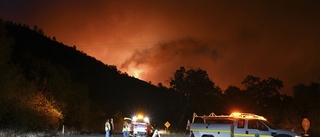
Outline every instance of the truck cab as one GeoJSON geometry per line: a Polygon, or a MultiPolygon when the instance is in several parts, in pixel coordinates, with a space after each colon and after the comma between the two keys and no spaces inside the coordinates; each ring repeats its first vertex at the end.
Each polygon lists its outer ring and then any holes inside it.
{"type": "Polygon", "coordinates": [[[288,130],[284,130],[278,129],[266,120],[264,117],[249,113],[233,113],[229,115],[216,115],[212,113],[208,116],[198,116],[194,113],[192,123],[190,123],[190,136],[197,137],[301,137],[301,133],[297,132],[293,132],[288,130]]]}

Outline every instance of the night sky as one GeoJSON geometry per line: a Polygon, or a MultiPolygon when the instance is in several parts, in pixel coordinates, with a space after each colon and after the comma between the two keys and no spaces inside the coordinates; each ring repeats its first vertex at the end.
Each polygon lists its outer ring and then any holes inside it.
{"type": "Polygon", "coordinates": [[[206,70],[213,82],[225,90],[230,84],[242,88],[241,82],[248,75],[253,75],[265,79],[272,77],[282,80],[285,87],[282,92],[290,95],[291,86],[301,83],[320,82],[320,0],[240,0],[236,1],[220,0],[110,0],[0,0],[0,18],[18,23],[27,24],[32,28],[35,24],[44,31],[46,35],[55,36],[58,41],[70,46],[76,45],[78,49],[109,65],[116,65],[119,70],[156,85],[160,82],[167,86],[169,79],[180,66],[187,68],[199,68],[206,70]]]}

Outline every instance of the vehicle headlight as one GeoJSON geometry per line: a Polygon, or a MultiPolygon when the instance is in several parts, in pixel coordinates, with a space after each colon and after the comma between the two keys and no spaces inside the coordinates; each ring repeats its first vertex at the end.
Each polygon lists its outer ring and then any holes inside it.
{"type": "Polygon", "coordinates": [[[150,118],[146,117],[144,118],[144,122],[149,123],[149,119],[150,118]]]}
{"type": "Polygon", "coordinates": [[[133,116],[132,121],[137,121],[137,117],[135,116],[133,116]]]}

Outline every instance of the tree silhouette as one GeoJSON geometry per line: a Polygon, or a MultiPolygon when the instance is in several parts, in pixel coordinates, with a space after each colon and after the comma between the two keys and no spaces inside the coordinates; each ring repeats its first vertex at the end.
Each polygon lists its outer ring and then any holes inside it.
{"type": "Polygon", "coordinates": [[[185,95],[185,96],[189,96],[208,95],[219,95],[221,94],[221,90],[217,87],[215,87],[214,83],[209,77],[206,71],[199,69],[191,69],[187,71],[186,71],[184,67],[180,67],[180,69],[175,72],[173,78],[171,78],[170,82],[170,86],[176,91],[185,95]]]}
{"type": "Polygon", "coordinates": [[[255,105],[251,102],[253,102],[252,98],[250,94],[244,90],[242,90],[238,87],[234,86],[229,86],[224,92],[224,93],[225,109],[229,109],[229,113],[233,111],[251,112],[256,107],[254,107],[255,105]]]}
{"type": "Polygon", "coordinates": [[[274,78],[271,77],[267,79],[262,79],[258,77],[250,75],[249,75],[243,80],[242,85],[243,83],[246,87],[245,92],[249,93],[247,94],[249,98],[246,99],[252,100],[251,109],[255,111],[255,113],[263,114],[265,116],[269,118],[268,120],[275,122],[280,120],[279,114],[280,116],[282,112],[282,110],[281,101],[280,90],[283,86],[283,82],[281,80],[274,78]]]}
{"type": "Polygon", "coordinates": [[[172,88],[176,91],[182,94],[187,98],[186,111],[190,112],[195,111],[199,113],[207,113],[211,111],[210,109],[213,105],[209,106],[208,108],[208,104],[213,104],[212,101],[213,99],[214,101],[214,97],[221,96],[221,91],[219,87],[215,87],[214,82],[212,82],[208,75],[206,71],[199,69],[190,69],[186,71],[184,67],[180,67],[180,69],[176,71],[173,78],[171,78],[170,83],[171,88],[172,88]]]}
{"type": "Polygon", "coordinates": [[[243,80],[242,84],[246,87],[246,91],[250,93],[253,98],[256,102],[257,105],[265,106],[269,104],[265,100],[278,98],[279,100],[280,96],[279,90],[283,87],[283,83],[281,80],[274,78],[270,78],[261,80],[261,78],[250,75],[249,75],[243,80]]]}
{"type": "Polygon", "coordinates": [[[37,32],[39,28],[37,25],[34,25],[33,30],[37,32]]]}

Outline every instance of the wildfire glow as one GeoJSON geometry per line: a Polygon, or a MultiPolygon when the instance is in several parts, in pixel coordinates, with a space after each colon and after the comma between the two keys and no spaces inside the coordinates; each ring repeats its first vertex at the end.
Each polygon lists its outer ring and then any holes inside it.
{"type": "Polygon", "coordinates": [[[137,78],[140,78],[140,73],[141,75],[142,71],[141,69],[136,69],[132,70],[133,75],[132,73],[132,75],[137,78]]]}
{"type": "Polygon", "coordinates": [[[127,71],[129,75],[130,75],[136,78],[141,79],[141,75],[144,71],[145,70],[141,67],[139,67],[131,65],[128,67],[128,71],[127,71]]]}

